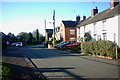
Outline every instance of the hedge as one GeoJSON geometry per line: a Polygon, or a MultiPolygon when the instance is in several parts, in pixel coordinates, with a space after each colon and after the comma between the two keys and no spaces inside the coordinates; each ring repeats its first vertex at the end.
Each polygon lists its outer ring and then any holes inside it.
{"type": "MultiPolygon", "coordinates": [[[[85,54],[97,55],[110,57],[115,58],[116,56],[116,44],[114,42],[110,41],[92,41],[88,42],[82,42],[81,47],[81,51],[85,54]]],[[[120,49],[118,46],[118,58],[120,58],[120,49]]]]}

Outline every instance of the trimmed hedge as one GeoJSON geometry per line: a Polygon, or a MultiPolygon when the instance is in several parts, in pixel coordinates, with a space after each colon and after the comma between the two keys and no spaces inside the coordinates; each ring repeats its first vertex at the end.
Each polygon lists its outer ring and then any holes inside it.
{"type": "MultiPolygon", "coordinates": [[[[110,57],[115,58],[116,56],[116,44],[114,42],[110,41],[92,41],[88,42],[83,42],[81,45],[81,51],[85,54],[97,55],[110,57]]],[[[120,59],[120,54],[119,50],[118,51],[118,56],[120,59]]],[[[119,47],[118,49],[119,49],[120,49],[119,47]]]]}

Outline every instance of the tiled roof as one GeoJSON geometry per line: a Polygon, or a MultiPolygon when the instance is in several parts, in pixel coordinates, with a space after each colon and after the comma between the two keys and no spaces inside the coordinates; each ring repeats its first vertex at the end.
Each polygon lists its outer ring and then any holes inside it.
{"type": "Polygon", "coordinates": [[[93,16],[88,17],[87,19],[82,22],[78,23],[77,27],[79,27],[89,24],[100,21],[106,19],[111,18],[119,14],[120,14],[120,5],[116,6],[116,7],[112,9],[110,8],[99,13],[92,17],[93,16]]]}
{"type": "Polygon", "coordinates": [[[76,21],[62,21],[65,27],[77,27],[75,26],[79,23],[76,21]]]}

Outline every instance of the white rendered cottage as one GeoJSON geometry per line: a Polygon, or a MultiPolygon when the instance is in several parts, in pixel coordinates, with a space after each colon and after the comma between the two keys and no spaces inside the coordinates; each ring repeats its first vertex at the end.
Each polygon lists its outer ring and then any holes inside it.
{"type": "Polygon", "coordinates": [[[98,10],[97,8],[92,10],[92,15],[85,20],[81,22],[77,25],[77,40],[79,43],[80,39],[80,38],[84,38],[85,33],[89,33],[90,34],[92,38],[91,41],[100,40],[108,40],[117,42],[117,43],[120,47],[120,24],[119,26],[120,20],[119,21],[120,17],[120,6],[119,1],[117,2],[113,0],[111,0],[110,6],[112,7],[108,9],[99,13],[98,14],[98,10]]]}

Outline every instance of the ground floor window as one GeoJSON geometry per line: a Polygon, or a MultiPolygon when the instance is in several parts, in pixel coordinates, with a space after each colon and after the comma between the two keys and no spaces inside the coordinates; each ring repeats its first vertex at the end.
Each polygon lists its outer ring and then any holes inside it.
{"type": "Polygon", "coordinates": [[[101,35],[97,35],[97,40],[102,40],[101,37],[101,35]]]}
{"type": "Polygon", "coordinates": [[[103,33],[103,40],[107,40],[107,34],[105,33],[103,33]]]}
{"type": "Polygon", "coordinates": [[[96,42],[97,39],[97,34],[94,34],[94,38],[96,42]]]}
{"type": "Polygon", "coordinates": [[[71,36],[70,41],[76,41],[76,38],[72,37],[71,36]]]}

